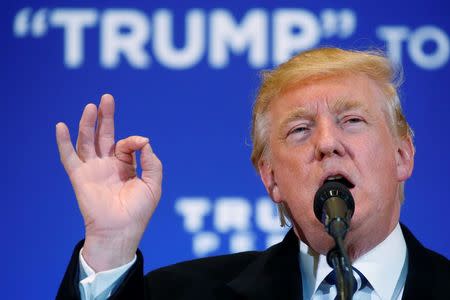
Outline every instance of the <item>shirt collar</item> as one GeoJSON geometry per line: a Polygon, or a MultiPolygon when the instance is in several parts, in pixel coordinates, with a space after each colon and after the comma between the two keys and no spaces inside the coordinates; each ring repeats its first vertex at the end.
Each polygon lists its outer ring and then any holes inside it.
{"type": "MultiPolygon", "coordinates": [[[[399,223],[385,240],[353,262],[353,266],[359,270],[367,279],[377,294],[383,299],[390,299],[395,289],[401,273],[405,261],[407,250],[405,241],[399,223]]],[[[300,269],[302,278],[303,292],[304,299],[310,299],[326,276],[333,270],[327,263],[325,255],[320,255],[307,245],[301,241],[299,242],[300,269]]]]}

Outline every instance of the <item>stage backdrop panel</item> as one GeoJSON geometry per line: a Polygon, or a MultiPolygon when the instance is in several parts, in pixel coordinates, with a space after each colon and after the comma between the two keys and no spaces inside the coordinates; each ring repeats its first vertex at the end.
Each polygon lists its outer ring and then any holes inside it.
{"type": "Polygon", "coordinates": [[[59,161],[54,134],[55,124],[60,121],[67,122],[75,143],[78,120],[85,103],[97,103],[104,92],[114,94],[116,101],[116,138],[135,134],[148,136],[164,167],[163,196],[140,245],[145,257],[145,269],[149,270],[186,259],[253,249],[263,249],[280,240],[285,231],[280,228],[276,211],[250,162],[251,144],[249,133],[252,103],[260,80],[259,71],[273,67],[299,51],[314,47],[331,45],[355,49],[384,49],[395,63],[403,65],[405,77],[401,95],[406,115],[414,130],[417,151],[414,175],[407,183],[401,219],[425,245],[449,257],[448,196],[450,157],[448,153],[450,125],[448,118],[450,107],[449,61],[450,53],[448,6],[446,1],[240,1],[11,1],[1,4],[1,32],[2,138],[1,157],[4,161],[2,215],[3,241],[0,253],[6,267],[2,273],[3,299],[50,299],[54,297],[74,245],[84,236],[83,224],[70,183],[59,161]]]}

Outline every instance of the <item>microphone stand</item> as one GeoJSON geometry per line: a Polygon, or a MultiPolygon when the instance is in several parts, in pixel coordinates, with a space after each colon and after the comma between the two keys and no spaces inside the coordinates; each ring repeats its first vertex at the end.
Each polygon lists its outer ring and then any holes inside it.
{"type": "Polygon", "coordinates": [[[335,247],[330,250],[327,254],[327,261],[330,266],[334,269],[336,276],[337,295],[337,299],[344,300],[351,300],[353,296],[353,287],[354,283],[353,278],[353,271],[352,266],[348,257],[343,241],[347,230],[345,222],[342,219],[338,218],[329,223],[329,232],[331,236],[333,236],[335,243],[335,247]]]}

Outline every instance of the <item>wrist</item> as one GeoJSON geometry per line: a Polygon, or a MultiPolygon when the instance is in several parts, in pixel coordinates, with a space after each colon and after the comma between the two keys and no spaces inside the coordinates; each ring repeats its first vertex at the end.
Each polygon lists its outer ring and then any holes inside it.
{"type": "Polygon", "coordinates": [[[133,260],[137,249],[138,242],[131,240],[122,238],[110,237],[100,237],[86,236],[82,253],[83,257],[86,262],[95,272],[99,272],[116,268],[126,264],[133,260]]]}

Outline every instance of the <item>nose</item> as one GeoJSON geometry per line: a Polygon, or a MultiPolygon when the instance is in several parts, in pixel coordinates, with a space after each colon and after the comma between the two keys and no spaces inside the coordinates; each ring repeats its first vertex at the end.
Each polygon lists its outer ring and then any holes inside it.
{"type": "Polygon", "coordinates": [[[315,135],[315,158],[320,161],[325,158],[330,157],[335,155],[340,156],[344,156],[345,152],[345,148],[342,142],[342,137],[339,129],[336,123],[331,120],[321,120],[317,125],[315,135]]]}

